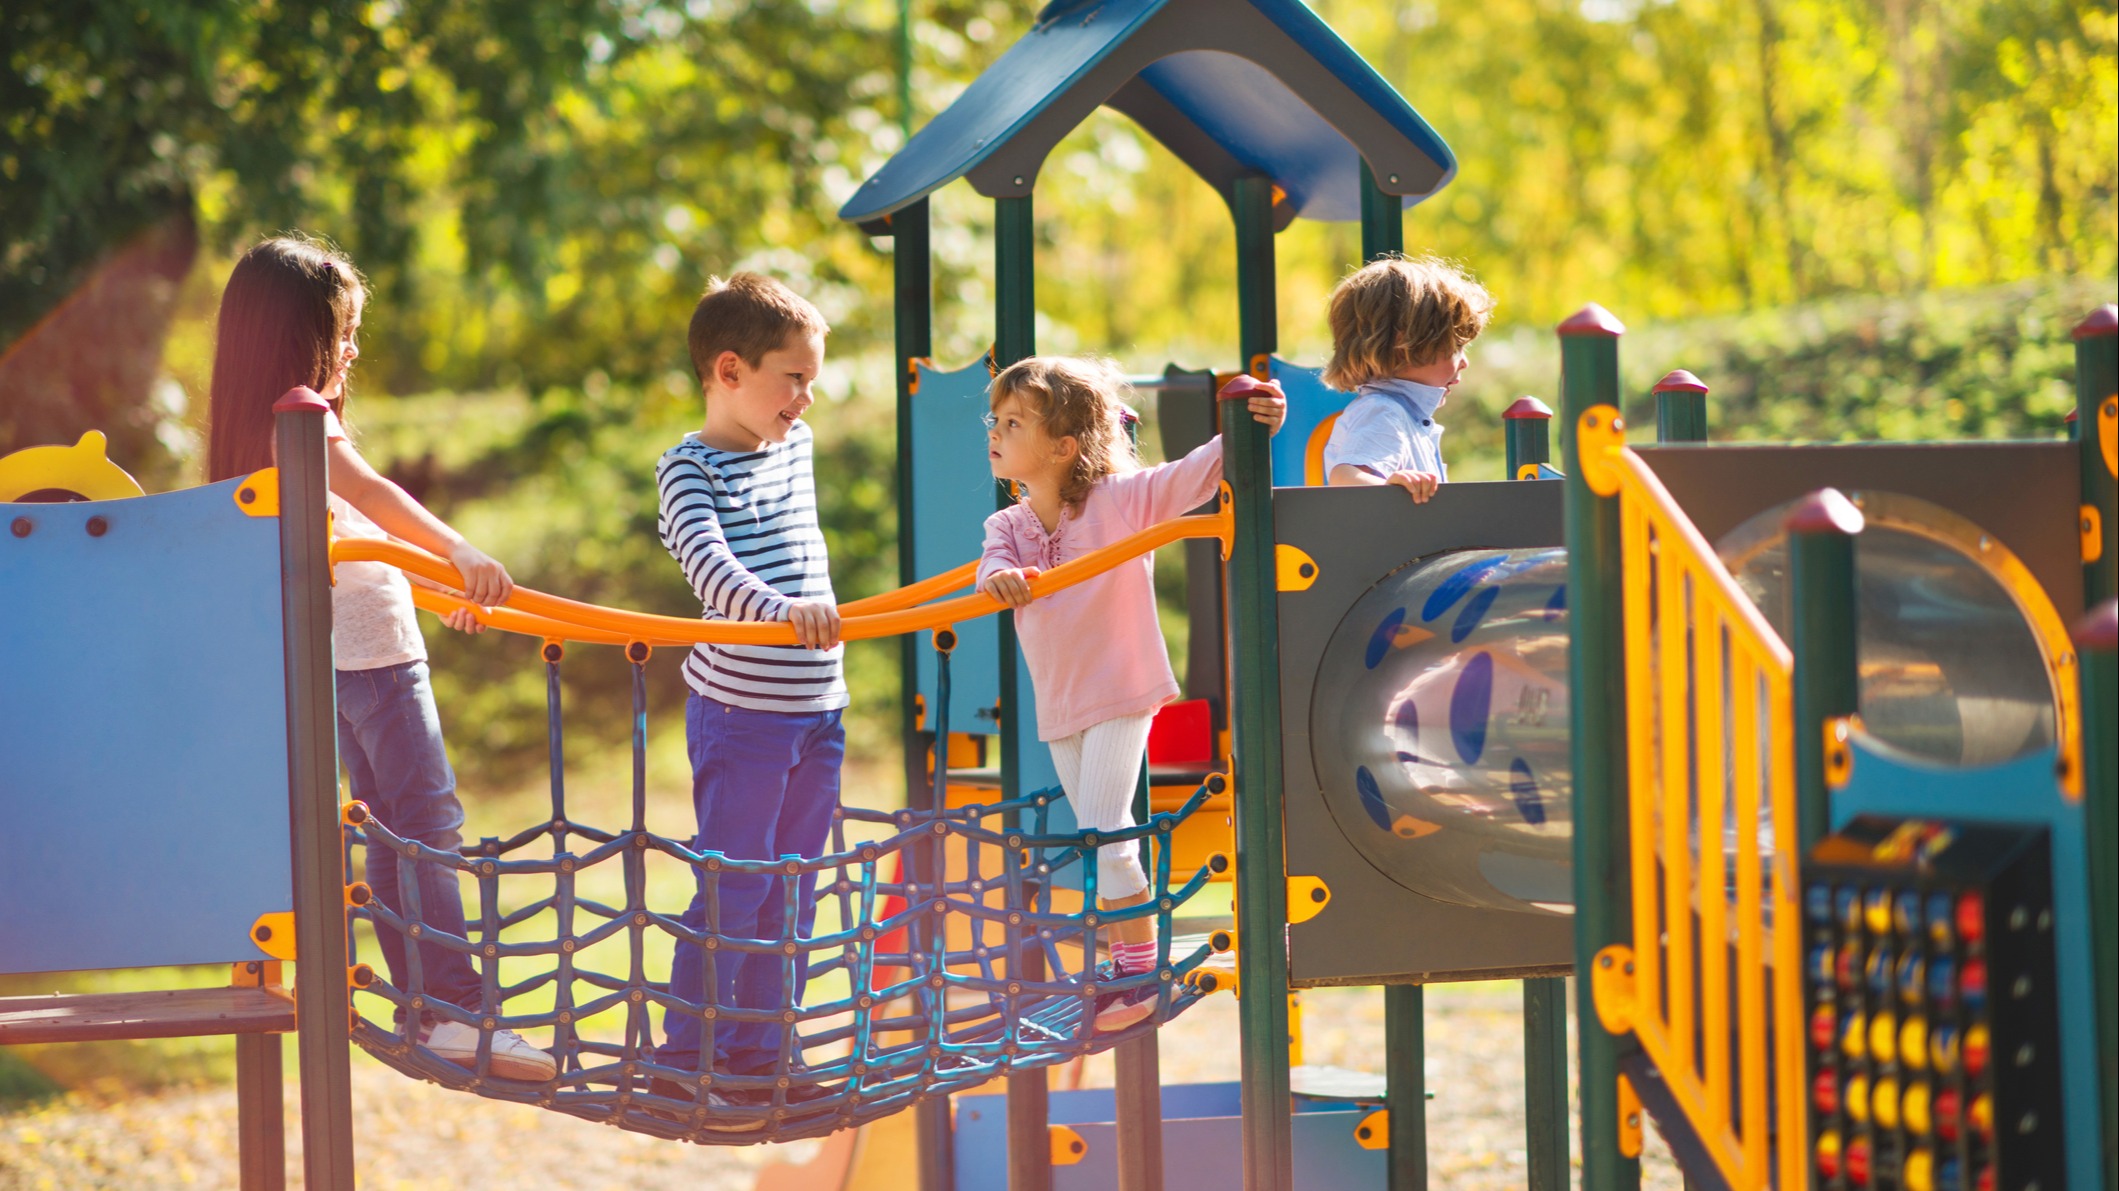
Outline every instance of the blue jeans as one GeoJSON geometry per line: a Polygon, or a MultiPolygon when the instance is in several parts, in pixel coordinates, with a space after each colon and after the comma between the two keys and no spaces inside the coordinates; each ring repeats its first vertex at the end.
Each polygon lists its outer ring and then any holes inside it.
{"type": "MultiPolygon", "coordinates": [[[[800,714],[746,710],[693,694],[687,700],[687,733],[698,834],[691,847],[746,860],[775,860],[787,856],[814,858],[823,854],[839,795],[845,736],[840,711],[800,714]]],[[[704,995],[706,950],[681,938],[675,947],[671,991],[678,999],[733,1008],[777,1010],[800,1003],[807,977],[807,955],[757,954],[724,948],[714,951],[715,985],[711,1000],[704,995]]],[[[724,939],[800,940],[811,935],[815,909],[816,875],[734,874],[718,873],[718,917],[713,933],[724,939]],[[795,883],[795,922],[787,921],[787,882],[795,883]]],[[[755,1074],[777,1064],[784,1028],[780,1022],[733,1022],[724,1017],[716,1021],[713,1070],[755,1074]]],[[[658,1052],[658,1061],[682,1069],[696,1069],[701,1049],[702,1022],[672,1009],[663,1016],[667,1042],[658,1052]]],[[[700,873],[698,890],[682,920],[691,930],[706,930],[705,873],[700,873]]]]}
{"type": "MultiPolygon", "coordinates": [[[[336,672],[339,752],[348,775],[351,797],[366,804],[376,819],[400,836],[448,853],[459,849],[464,815],[446,755],[425,661],[416,661],[374,669],[336,672]]],[[[380,903],[405,917],[404,881],[416,884],[420,923],[464,938],[465,918],[455,869],[407,859],[371,839],[366,850],[366,879],[380,903]]],[[[405,937],[394,930],[377,929],[391,984],[406,992],[480,1011],[483,987],[467,956],[430,941],[419,945],[420,977],[415,986],[408,968],[405,937]]]]}

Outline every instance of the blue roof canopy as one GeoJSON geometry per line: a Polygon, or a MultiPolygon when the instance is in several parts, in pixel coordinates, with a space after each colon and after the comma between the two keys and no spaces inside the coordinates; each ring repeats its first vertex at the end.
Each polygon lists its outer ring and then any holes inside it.
{"type": "Polygon", "coordinates": [[[840,210],[841,218],[870,226],[961,176],[992,198],[1027,196],[1050,149],[1101,105],[1126,113],[1226,198],[1238,176],[1263,173],[1283,192],[1275,207],[1276,228],[1299,216],[1329,221],[1361,217],[1360,162],[1366,159],[1381,190],[1417,202],[1444,186],[1457,171],[1453,153],[1426,121],[1300,0],[1053,0],[1030,31],[869,179],[840,210]]]}

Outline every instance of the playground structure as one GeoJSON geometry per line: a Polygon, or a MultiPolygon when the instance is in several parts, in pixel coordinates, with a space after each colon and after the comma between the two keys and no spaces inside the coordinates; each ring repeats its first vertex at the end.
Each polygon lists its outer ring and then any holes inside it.
{"type": "MultiPolygon", "coordinates": [[[[412,846],[337,797],[331,730],[328,565],[374,559],[450,584],[447,565],[406,548],[325,538],[321,426],[313,399],[283,402],[278,471],[146,498],[99,466],[12,457],[0,585],[22,610],[0,634],[1,812],[0,971],[233,962],[235,988],[146,998],[0,1004],[0,1042],[194,1031],[238,1034],[246,1187],[278,1179],[278,1037],[299,1019],[309,1185],[351,1185],[347,1040],[411,1075],[661,1136],[727,1145],[811,1136],[912,1112],[922,1189],[1164,1186],[1164,1159],[1251,1187],[1425,1186],[1420,988],[1441,979],[1524,978],[1531,1187],[1568,1185],[1565,973],[1578,981],[1585,1187],[1632,1186],[1645,1109],[1699,1186],[1932,1186],[2110,1186],[2112,1145],[2113,596],[2114,317],[2107,307],[2078,330],[2078,435],[2070,442],[1831,446],[1706,445],[1705,386],[1678,372],[1656,387],[1660,446],[1624,445],[1615,319],[1592,307],[1564,324],[1559,467],[1537,402],[1510,410],[1508,483],[1450,485],[1417,510],[1395,492],[1316,488],[1316,455],[1345,396],[1274,354],[1273,234],[1295,217],[1361,218],[1366,257],[1401,249],[1403,206],[1447,184],[1450,150],[1305,8],[1276,0],[1138,0],[1050,6],[1029,35],[850,199],[845,217],[895,242],[902,588],[843,608],[849,636],[902,636],[908,808],[883,817],[847,811],[826,857],[766,863],[698,853],[647,828],[644,668],[654,648],[701,640],[792,641],[785,625],[734,626],[591,607],[525,590],[481,620],[541,639],[551,712],[551,815],[452,857],[412,846]],[[1193,628],[1184,710],[1170,713],[1140,799],[1161,955],[1156,1014],[1121,1034],[1094,1035],[1081,1008],[1098,989],[1093,847],[1063,816],[1005,614],[966,588],[990,489],[949,478],[972,452],[989,364],[932,365],[927,194],[961,176],[996,203],[995,367],[1033,353],[1032,190],[1045,152],[1101,103],[1131,116],[1226,198],[1236,224],[1240,370],[1282,381],[1292,406],[1281,436],[1232,418],[1223,501],[1039,579],[1046,593],[1161,545],[1186,542],[1193,628]],[[657,1067],[647,1045],[656,1007],[740,1019],[744,1011],[673,1001],[645,955],[684,927],[648,898],[656,875],[694,871],[818,875],[823,912],[813,937],[699,941],[811,965],[780,1071],[755,1079],[657,1067]],[[484,1027],[547,1031],[563,1068],[551,1085],[515,1084],[425,1053],[381,1009],[427,1009],[416,960],[402,989],[353,961],[347,915],[471,953],[487,985],[484,1027]],[[624,649],[634,669],[631,819],[621,828],[576,823],[565,802],[559,673],[570,644],[624,649]],[[1381,1094],[1292,1095],[1290,990],[1321,984],[1384,984],[1389,1022],[1381,1094]],[[366,834],[475,882],[469,938],[438,938],[349,882],[345,849],[366,834]],[[1241,1087],[1162,1088],[1153,1031],[1213,989],[1240,995],[1241,1087]],[[1960,928],[1944,944],[1892,920],[1903,891],[1983,902],[1998,939],[2016,895],[2043,942],[1988,957],[1960,928]],[[1986,1031],[2009,1064],[1914,1064],[1901,1025],[1986,1031]],[[1048,1093],[1046,1067],[1115,1047],[1119,1085],[1107,1094],[1048,1093]],[[1998,1008],[2003,970],[2055,1030],[2020,1039],[1998,1008]],[[2005,830],[2008,868],[1960,861],[1937,839],[2005,830]],[[114,856],[101,842],[120,820],[185,846],[114,856]],[[85,707],[140,731],[139,750],[93,749],[85,707]],[[1233,877],[1233,923],[1187,911],[1233,877]],[[170,580],[149,598],[115,579],[150,565],[170,580]],[[710,1107],[708,1088],[764,1091],[760,1105],[710,1107]],[[2065,627],[2102,606],[2104,635],[2072,644],[2065,627]],[[960,1098],[1004,1076],[1005,1111],[960,1098]],[[1976,1009],[1962,968],[1975,958],[1990,972],[1976,1009]],[[678,1080],[691,1102],[653,1094],[652,1077],[678,1080]],[[1913,958],[1924,976],[1903,998],[1898,967],[1913,958]],[[282,961],[321,978],[280,989],[282,961]],[[1990,1094],[1987,1138],[1970,1106],[1990,1094]]],[[[1170,369],[1153,385],[1169,453],[1214,433],[1216,374],[1170,369]]]]}

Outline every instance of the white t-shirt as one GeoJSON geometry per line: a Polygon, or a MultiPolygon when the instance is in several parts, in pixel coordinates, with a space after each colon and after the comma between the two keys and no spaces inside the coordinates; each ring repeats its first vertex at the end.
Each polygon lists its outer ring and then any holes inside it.
{"type": "MultiPolygon", "coordinates": [[[[409,583],[401,570],[379,562],[346,562],[333,566],[333,648],[335,669],[352,671],[373,669],[426,659],[427,655],[415,615],[409,583]]],[[[337,537],[387,540],[389,535],[335,493],[328,499],[337,537]]],[[[338,419],[327,410],[324,423],[327,440],[347,438],[338,419]]]]}

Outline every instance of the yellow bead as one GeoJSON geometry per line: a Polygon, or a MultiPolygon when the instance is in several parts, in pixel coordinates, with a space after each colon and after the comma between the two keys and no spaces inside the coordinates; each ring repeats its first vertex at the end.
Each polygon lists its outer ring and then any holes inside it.
{"type": "Polygon", "coordinates": [[[1930,1086],[1924,1082],[1914,1082],[1906,1087],[1901,1103],[1901,1117],[1907,1130],[1916,1135],[1926,1136],[1932,1127],[1930,1086]]]}
{"type": "Polygon", "coordinates": [[[1865,1057],[1867,1040],[1864,1020],[1861,1014],[1857,1012],[1848,1015],[1842,1040],[1842,1051],[1849,1057],[1859,1059],[1865,1057]]]}
{"type": "Polygon", "coordinates": [[[1899,1087],[1895,1078],[1886,1076],[1878,1080],[1874,1089],[1872,1101],[1872,1115],[1878,1127],[1884,1129],[1893,1129],[1897,1127],[1899,1116],[1899,1087]]]}
{"type": "Polygon", "coordinates": [[[1907,1191],[1934,1191],[1932,1154],[1927,1149],[1915,1149],[1906,1159],[1903,1169],[1903,1180],[1907,1191]]]}
{"type": "Polygon", "coordinates": [[[1928,1053],[1926,1023],[1923,1017],[1917,1015],[1907,1018],[1900,1031],[1898,1052],[1905,1066],[1914,1070],[1923,1070],[1927,1065],[1928,1053]]]}
{"type": "Polygon", "coordinates": [[[1975,1131],[1983,1137],[1991,1136],[1993,1119],[1993,1106],[1991,1093],[1982,1093],[1973,1100],[1968,1111],[1969,1119],[1975,1131]]]}
{"type": "Polygon", "coordinates": [[[1891,925],[1889,893],[1879,890],[1868,894],[1865,900],[1865,920],[1870,932],[1879,936],[1887,934],[1891,925]]]}
{"type": "Polygon", "coordinates": [[[1848,1116],[1858,1123],[1865,1123],[1869,1118],[1870,1099],[1869,1092],[1869,1081],[1867,1076],[1857,1074],[1849,1080],[1846,1092],[1846,1109],[1848,1116]]]}
{"type": "Polygon", "coordinates": [[[1888,1012],[1879,1012],[1871,1021],[1869,1033],[1869,1051],[1874,1060],[1880,1063],[1895,1062],[1897,1036],[1895,1016],[1888,1012]]]}

